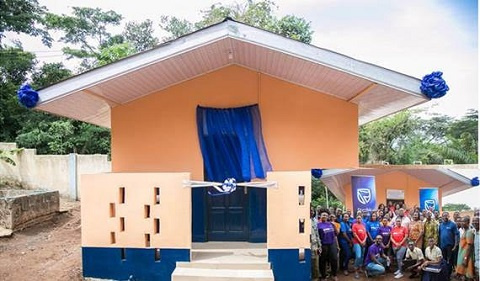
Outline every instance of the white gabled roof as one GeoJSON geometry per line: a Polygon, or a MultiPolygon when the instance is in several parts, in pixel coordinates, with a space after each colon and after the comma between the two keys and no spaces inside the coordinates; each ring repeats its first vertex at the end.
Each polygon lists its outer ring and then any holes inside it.
{"type": "Polygon", "coordinates": [[[230,65],[238,65],[354,103],[359,105],[359,125],[429,100],[419,90],[420,80],[412,77],[330,51],[297,41],[257,28],[228,19],[222,22],[163,44],[153,49],[92,70],[40,90],[40,99],[37,109],[103,126],[110,127],[110,108],[123,104],[157,91],[230,65]]]}
{"type": "Polygon", "coordinates": [[[351,176],[356,175],[365,175],[378,176],[393,172],[402,172],[428,183],[433,187],[439,187],[442,191],[442,196],[446,196],[471,188],[471,179],[480,176],[480,171],[476,165],[389,165],[385,166],[379,165],[367,165],[357,169],[337,169],[325,170],[321,179],[338,199],[344,202],[345,198],[344,186],[351,183],[351,176]]]}

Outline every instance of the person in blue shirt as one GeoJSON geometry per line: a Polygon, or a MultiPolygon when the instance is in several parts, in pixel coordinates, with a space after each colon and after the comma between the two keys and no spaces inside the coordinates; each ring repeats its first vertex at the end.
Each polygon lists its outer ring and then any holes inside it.
{"type": "Polygon", "coordinates": [[[369,221],[367,221],[366,226],[367,231],[368,235],[367,245],[369,246],[375,242],[376,241],[374,241],[377,235],[379,234],[378,231],[380,227],[380,223],[377,219],[377,213],[375,212],[373,212],[371,216],[369,221]]]}
{"type": "Polygon", "coordinates": [[[362,220],[364,225],[366,226],[367,223],[370,219],[370,213],[368,211],[364,210],[362,214],[362,220]]]}
{"type": "Polygon", "coordinates": [[[447,264],[448,272],[448,276],[450,276],[454,266],[456,259],[455,252],[458,246],[459,240],[458,241],[459,233],[456,223],[455,223],[449,219],[449,212],[443,212],[442,217],[442,222],[439,226],[439,232],[440,248],[442,252],[442,255],[445,260],[447,264]]]}
{"type": "Polygon", "coordinates": [[[352,211],[349,209],[347,209],[346,213],[347,213],[349,217],[349,222],[351,226],[355,221],[355,219],[352,215],[352,211]]]}
{"type": "Polygon", "coordinates": [[[340,245],[341,250],[340,255],[340,269],[343,270],[345,276],[349,275],[348,268],[349,261],[353,258],[352,253],[352,248],[353,244],[352,243],[353,235],[351,225],[349,221],[350,217],[347,213],[345,213],[342,220],[340,224],[340,232],[338,236],[338,240],[340,245]]]}

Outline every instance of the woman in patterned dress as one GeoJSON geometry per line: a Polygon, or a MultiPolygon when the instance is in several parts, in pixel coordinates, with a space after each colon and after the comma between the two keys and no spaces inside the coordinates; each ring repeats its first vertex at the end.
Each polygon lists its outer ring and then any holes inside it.
{"type": "Polygon", "coordinates": [[[409,228],[409,240],[414,242],[416,247],[422,249],[423,241],[424,227],[424,223],[420,219],[420,214],[416,211],[413,215],[413,219],[410,223],[409,228]]]}
{"type": "Polygon", "coordinates": [[[467,280],[471,280],[475,277],[474,268],[474,253],[473,249],[474,243],[474,234],[473,229],[469,228],[470,221],[470,217],[466,215],[463,219],[463,226],[464,230],[460,238],[459,249],[457,261],[456,272],[458,275],[465,276],[467,280]]]}

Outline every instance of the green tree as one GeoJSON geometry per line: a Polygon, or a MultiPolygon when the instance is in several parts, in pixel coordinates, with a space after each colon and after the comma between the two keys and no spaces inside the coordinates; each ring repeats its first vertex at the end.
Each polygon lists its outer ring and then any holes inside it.
{"type": "Polygon", "coordinates": [[[27,34],[33,36],[41,36],[42,41],[45,45],[50,46],[52,39],[49,34],[44,28],[46,8],[39,5],[38,1],[34,0],[2,0],[0,3],[0,45],[2,45],[2,40],[5,36],[4,33],[8,31],[27,34]]]}
{"type": "MultiPolygon", "coordinates": [[[[107,29],[111,26],[115,26],[120,24],[122,19],[121,15],[113,11],[104,11],[99,8],[77,7],[73,7],[73,16],[48,13],[46,17],[46,22],[48,27],[55,30],[61,31],[65,34],[60,38],[60,41],[73,45],[73,47],[67,47],[63,48],[63,52],[71,58],[77,58],[82,60],[81,65],[82,69],[89,69],[95,66],[101,54],[101,49],[112,43],[112,36],[107,29]]],[[[113,43],[118,43],[118,41],[114,41],[113,43]]]]}
{"type": "Polygon", "coordinates": [[[153,22],[148,19],[140,23],[134,22],[128,22],[126,25],[122,34],[126,41],[130,43],[134,48],[137,52],[144,51],[150,49],[158,44],[159,42],[158,38],[154,37],[153,34],[154,33],[153,22]]]}
{"type": "MultiPolygon", "coordinates": [[[[17,132],[15,140],[19,146],[27,148],[35,148],[39,154],[63,154],[76,152],[82,154],[90,154],[97,153],[108,154],[110,151],[110,132],[108,129],[78,121],[52,115],[37,111],[25,110],[20,128],[17,132]]],[[[50,64],[45,64],[40,68],[34,71],[32,75],[32,86],[35,88],[41,88],[65,79],[71,76],[71,71],[67,69],[60,63],[52,63],[50,64]]]]}
{"type": "Polygon", "coordinates": [[[257,27],[274,32],[287,37],[307,43],[311,43],[313,32],[309,22],[302,18],[291,15],[286,16],[280,19],[273,14],[277,8],[274,2],[269,0],[259,1],[248,0],[242,4],[235,4],[229,5],[215,4],[209,7],[209,9],[202,11],[202,19],[196,23],[192,23],[187,20],[168,16],[162,16],[160,27],[164,30],[170,33],[170,37],[165,37],[164,40],[169,40],[174,39],[194,31],[222,21],[228,17],[241,22],[257,27]]]}
{"type": "Polygon", "coordinates": [[[34,59],[35,57],[32,53],[26,52],[19,46],[14,47],[7,47],[0,49],[0,129],[0,141],[9,142],[14,141],[18,130],[22,127],[22,124],[25,120],[25,114],[29,111],[18,104],[16,96],[16,92],[21,84],[26,80],[29,73],[33,70],[35,63],[34,59]]]}
{"type": "Polygon", "coordinates": [[[125,42],[127,43],[115,44],[101,49],[100,55],[98,56],[96,65],[99,66],[105,65],[116,61],[120,59],[136,53],[137,51],[129,42],[125,42]]]}
{"type": "Polygon", "coordinates": [[[315,179],[317,178],[312,177],[312,198],[311,205],[315,207],[315,208],[318,206],[327,207],[327,196],[325,190],[327,190],[329,207],[340,208],[344,209],[344,206],[342,202],[338,200],[334,194],[330,191],[320,179],[315,179]]]}
{"type": "Polygon", "coordinates": [[[33,71],[31,79],[33,81],[32,86],[35,89],[46,87],[54,83],[56,83],[72,76],[72,72],[63,65],[63,63],[46,63],[48,64],[43,64],[40,68],[33,71]]]}
{"type": "Polygon", "coordinates": [[[471,207],[466,204],[460,203],[461,204],[449,203],[444,205],[443,204],[442,209],[445,211],[467,211],[471,210],[471,207]]]}
{"type": "Polygon", "coordinates": [[[420,161],[424,164],[443,164],[445,159],[450,159],[457,164],[468,164],[477,163],[478,129],[478,112],[470,109],[464,117],[457,119],[445,115],[437,114],[426,115],[420,111],[403,111],[395,115],[361,126],[359,133],[360,163],[375,163],[386,161],[392,164],[411,164],[415,161],[420,161]]]}
{"type": "Polygon", "coordinates": [[[397,160],[396,157],[397,152],[407,143],[411,133],[416,127],[418,125],[416,119],[412,117],[412,113],[409,111],[403,111],[392,116],[375,121],[362,126],[359,133],[360,157],[360,162],[365,163],[373,163],[381,161],[386,161],[392,164],[396,164],[397,160]]]}

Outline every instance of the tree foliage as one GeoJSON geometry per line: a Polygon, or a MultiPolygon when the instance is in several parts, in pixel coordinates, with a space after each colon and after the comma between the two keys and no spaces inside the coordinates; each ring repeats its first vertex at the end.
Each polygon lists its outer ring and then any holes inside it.
{"type": "Polygon", "coordinates": [[[457,204],[453,203],[449,203],[444,205],[443,204],[442,209],[445,211],[467,211],[471,210],[471,207],[466,204],[461,203],[457,204]]]}
{"type": "Polygon", "coordinates": [[[95,66],[101,54],[101,49],[107,47],[113,43],[109,40],[113,37],[107,29],[111,26],[115,26],[120,24],[122,19],[121,15],[113,11],[104,11],[99,8],[77,7],[73,7],[73,15],[57,15],[49,12],[46,17],[47,26],[52,29],[62,31],[63,35],[59,40],[63,42],[75,46],[63,48],[63,52],[71,58],[77,58],[82,59],[81,66],[85,69],[89,69],[95,66]]]}
{"type": "Polygon", "coordinates": [[[419,161],[423,164],[443,164],[445,159],[450,159],[456,164],[468,164],[477,163],[478,129],[478,112],[470,109],[465,116],[457,119],[445,115],[435,114],[422,118],[423,112],[403,111],[392,116],[361,126],[359,134],[360,158],[360,163],[376,163],[385,161],[391,164],[411,164],[415,161],[419,161]]]}
{"type": "Polygon", "coordinates": [[[170,33],[170,37],[165,37],[164,40],[169,40],[174,39],[191,32],[222,21],[228,17],[255,27],[257,27],[306,43],[311,43],[313,32],[309,22],[302,18],[291,15],[286,16],[279,19],[273,14],[277,8],[274,2],[269,0],[257,1],[249,0],[241,4],[237,3],[232,5],[214,4],[206,10],[202,11],[202,19],[196,23],[192,23],[187,20],[169,16],[162,16],[160,27],[164,30],[170,33]]]}
{"type": "Polygon", "coordinates": [[[134,22],[128,22],[125,26],[122,36],[124,37],[126,42],[129,42],[135,50],[139,52],[147,50],[152,48],[158,44],[159,40],[153,36],[154,31],[153,22],[148,19],[140,23],[134,22]]]}
{"type": "Polygon", "coordinates": [[[2,0],[0,3],[0,45],[2,45],[2,40],[5,36],[4,33],[9,31],[11,32],[22,33],[34,36],[41,36],[43,43],[48,46],[51,46],[52,39],[47,30],[44,29],[46,8],[42,6],[40,6],[37,0],[2,0]]]}
{"type": "Polygon", "coordinates": [[[328,206],[330,207],[339,208],[343,208],[344,206],[342,202],[338,200],[334,194],[327,188],[325,188],[325,184],[319,179],[313,178],[312,176],[312,196],[311,194],[312,200],[311,205],[315,207],[315,208],[318,206],[327,207],[327,196],[325,190],[327,190],[328,196],[328,206]]]}

